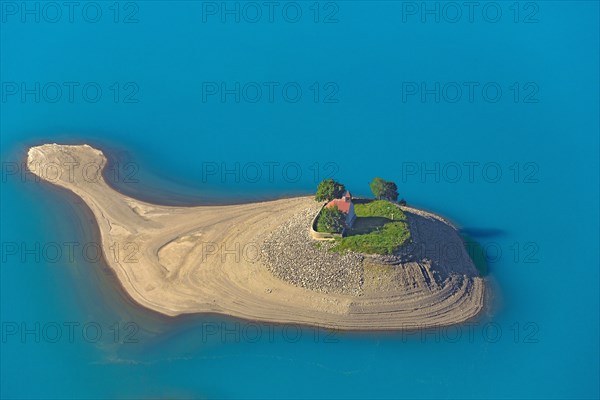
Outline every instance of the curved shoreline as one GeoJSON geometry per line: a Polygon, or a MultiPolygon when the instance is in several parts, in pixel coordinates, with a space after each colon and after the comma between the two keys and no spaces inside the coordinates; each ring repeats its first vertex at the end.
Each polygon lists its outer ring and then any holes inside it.
{"type": "MultiPolygon", "coordinates": [[[[244,253],[259,245],[266,235],[314,202],[308,197],[284,199],[237,205],[182,207],[150,204],[119,193],[102,179],[91,182],[64,169],[59,178],[50,182],[77,194],[90,209],[96,218],[106,262],[114,272],[128,295],[136,302],[152,310],[171,316],[196,313],[215,313],[255,321],[300,324],[347,330],[363,330],[416,329],[461,323],[476,316],[483,307],[484,284],[482,279],[472,274],[471,265],[462,265],[446,284],[432,289],[414,288],[410,290],[356,296],[319,293],[292,285],[274,277],[260,261],[244,253]]],[[[31,148],[28,153],[28,168],[47,181],[41,167],[51,165],[83,165],[95,163],[102,168],[107,164],[103,153],[86,145],[44,145],[31,148]]],[[[428,265],[419,266],[428,273],[428,265]]]]}

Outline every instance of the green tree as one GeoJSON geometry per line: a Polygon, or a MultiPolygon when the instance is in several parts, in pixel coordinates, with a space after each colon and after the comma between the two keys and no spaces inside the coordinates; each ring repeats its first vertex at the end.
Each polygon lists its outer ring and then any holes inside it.
{"type": "Polygon", "coordinates": [[[319,217],[317,224],[317,229],[319,232],[338,233],[342,232],[346,225],[345,223],[346,219],[345,214],[335,205],[332,207],[327,207],[323,208],[319,217]]]}
{"type": "Polygon", "coordinates": [[[397,185],[393,182],[388,180],[385,184],[385,188],[383,198],[387,200],[395,202],[398,198],[399,194],[397,190],[397,185]]]}
{"type": "Polygon", "coordinates": [[[386,181],[381,178],[377,177],[373,179],[373,180],[369,185],[372,192],[377,199],[381,199],[385,193],[385,185],[386,181]]]}
{"type": "Polygon", "coordinates": [[[377,199],[383,199],[391,201],[396,201],[398,197],[397,185],[391,181],[387,181],[376,176],[370,184],[371,191],[377,199]]]}
{"type": "Polygon", "coordinates": [[[344,194],[345,190],[345,186],[342,184],[331,179],[325,179],[319,183],[315,197],[315,201],[329,201],[334,199],[339,198],[344,194]]]}

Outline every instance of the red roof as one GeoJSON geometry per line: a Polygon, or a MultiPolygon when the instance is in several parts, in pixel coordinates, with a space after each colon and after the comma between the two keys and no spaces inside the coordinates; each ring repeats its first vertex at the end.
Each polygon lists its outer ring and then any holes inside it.
{"type": "Polygon", "coordinates": [[[341,199],[335,199],[330,201],[325,207],[330,208],[336,205],[338,209],[344,213],[348,213],[350,209],[351,201],[348,201],[343,198],[341,199]]]}

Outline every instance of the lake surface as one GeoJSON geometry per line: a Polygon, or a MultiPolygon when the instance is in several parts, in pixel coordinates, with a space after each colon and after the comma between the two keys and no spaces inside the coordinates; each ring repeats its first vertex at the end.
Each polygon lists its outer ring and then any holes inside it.
{"type": "Polygon", "coordinates": [[[133,2],[83,2],[72,10],[58,3],[3,2],[0,45],[2,91],[0,129],[2,164],[1,217],[1,398],[241,398],[599,398],[599,77],[599,2],[483,2],[473,9],[459,3],[413,2],[280,2],[271,9],[262,3],[137,1],[133,2]],[[235,203],[311,193],[322,178],[335,177],[357,195],[369,195],[368,182],[377,175],[396,182],[409,205],[429,209],[450,219],[486,251],[491,307],[476,321],[459,327],[407,333],[335,333],[310,328],[260,325],[214,316],[161,317],[131,304],[97,255],[97,237],[88,210],[69,194],[26,176],[21,166],[28,146],[47,142],[89,143],[104,149],[111,158],[111,182],[122,191],[146,199],[177,204],[235,203]]]}

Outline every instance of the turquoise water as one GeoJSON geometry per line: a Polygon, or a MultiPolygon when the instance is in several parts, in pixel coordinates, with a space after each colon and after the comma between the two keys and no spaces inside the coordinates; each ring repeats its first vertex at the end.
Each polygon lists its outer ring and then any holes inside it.
{"type": "Polygon", "coordinates": [[[439,15],[423,13],[421,2],[281,2],[270,21],[266,8],[258,19],[254,3],[240,3],[239,23],[232,14],[221,14],[221,3],[141,1],[82,3],[70,20],[65,7],[57,23],[55,9],[33,1],[27,6],[41,15],[24,13],[21,3],[2,2],[1,47],[2,260],[1,277],[1,398],[203,398],[235,397],[438,398],[599,398],[598,108],[599,31],[597,2],[480,3],[469,22],[469,10],[444,3],[427,2],[427,10],[439,10],[439,15]],[[322,177],[333,176],[359,195],[368,195],[368,181],[377,175],[396,181],[407,203],[446,215],[487,250],[492,305],[479,320],[460,328],[411,333],[336,333],[247,323],[215,316],[161,317],[130,304],[101,262],[79,249],[98,240],[87,222],[91,215],[66,193],[13,174],[29,145],[48,142],[93,143],[108,152],[119,175],[114,184],[127,193],[180,204],[238,202],[309,193],[322,177]],[[222,96],[221,83],[231,90],[240,82],[239,103],[235,93],[222,96]],[[65,243],[80,243],[70,261],[65,243]],[[275,82],[272,100],[265,82],[275,82]],[[300,87],[303,96],[296,102],[294,91],[300,87]],[[103,90],[96,102],[93,90],[103,90]],[[71,101],[67,88],[75,87],[71,101]]]}

